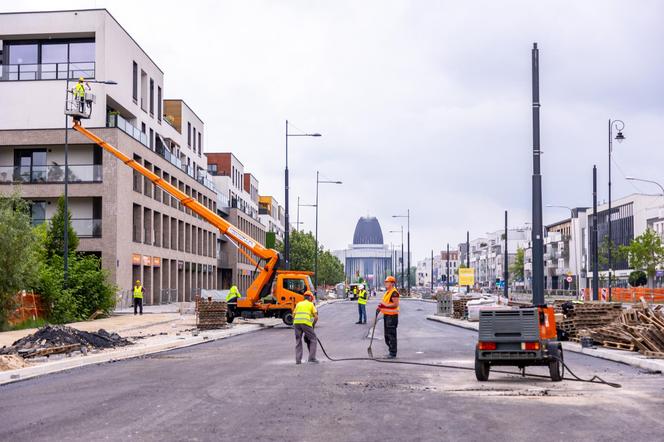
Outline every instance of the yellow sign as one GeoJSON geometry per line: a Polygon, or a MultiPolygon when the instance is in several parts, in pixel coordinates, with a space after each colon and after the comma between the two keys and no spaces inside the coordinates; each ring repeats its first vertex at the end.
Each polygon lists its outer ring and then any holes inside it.
{"type": "Polygon", "coordinates": [[[474,280],[474,268],[459,268],[459,285],[462,286],[473,286],[475,281],[474,280]]]}

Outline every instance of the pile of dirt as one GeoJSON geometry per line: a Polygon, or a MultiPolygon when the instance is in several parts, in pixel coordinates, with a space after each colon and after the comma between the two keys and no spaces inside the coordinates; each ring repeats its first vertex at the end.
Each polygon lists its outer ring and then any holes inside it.
{"type": "Polygon", "coordinates": [[[108,333],[105,329],[100,329],[96,332],[87,332],[61,325],[48,325],[41,328],[36,332],[14,342],[11,346],[0,349],[0,354],[18,354],[24,357],[70,352],[84,347],[89,348],[103,349],[129,345],[132,343],[116,333],[108,333]]]}
{"type": "Polygon", "coordinates": [[[0,355],[0,371],[12,370],[17,369],[23,368],[27,366],[26,362],[20,357],[13,355],[0,355]]]}

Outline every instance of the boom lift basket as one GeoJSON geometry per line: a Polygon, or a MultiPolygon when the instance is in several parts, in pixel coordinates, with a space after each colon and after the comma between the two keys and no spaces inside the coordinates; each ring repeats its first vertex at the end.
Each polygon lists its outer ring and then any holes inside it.
{"type": "Polygon", "coordinates": [[[71,116],[75,119],[88,119],[91,117],[92,109],[92,104],[95,103],[96,99],[94,94],[86,92],[82,100],[75,97],[72,90],[67,90],[67,97],[65,105],[65,114],[71,116]]]}

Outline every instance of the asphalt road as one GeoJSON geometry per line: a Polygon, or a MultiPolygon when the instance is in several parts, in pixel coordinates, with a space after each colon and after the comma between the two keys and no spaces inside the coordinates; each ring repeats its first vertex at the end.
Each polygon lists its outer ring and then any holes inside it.
{"type": "MultiPolygon", "coordinates": [[[[622,389],[568,381],[558,382],[492,373],[489,383],[477,383],[473,371],[469,371],[358,361],[294,365],[293,332],[284,326],[143,358],[82,368],[0,387],[0,440],[14,441],[113,440],[373,441],[466,440],[490,441],[547,440],[662,440],[664,436],[664,379],[661,375],[645,374],[628,366],[570,353],[565,358],[581,377],[595,373],[624,385],[622,389]]],[[[472,366],[475,332],[425,320],[434,309],[434,304],[416,301],[403,301],[399,327],[399,359],[472,366]]],[[[332,357],[366,357],[368,326],[355,325],[357,305],[344,302],[321,307],[318,335],[332,357]]],[[[380,356],[386,352],[380,322],[373,353],[380,356]]],[[[368,309],[371,318],[376,301],[371,300],[368,309]]],[[[544,369],[531,369],[535,373],[545,374],[544,369]]]]}

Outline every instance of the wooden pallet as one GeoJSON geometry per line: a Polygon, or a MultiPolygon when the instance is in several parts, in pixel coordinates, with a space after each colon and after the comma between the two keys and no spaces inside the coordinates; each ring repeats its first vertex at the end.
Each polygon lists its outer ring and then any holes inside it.
{"type": "Polygon", "coordinates": [[[619,349],[624,350],[630,351],[634,351],[635,346],[632,344],[627,344],[616,342],[606,341],[602,341],[602,346],[609,348],[619,349]]]}

